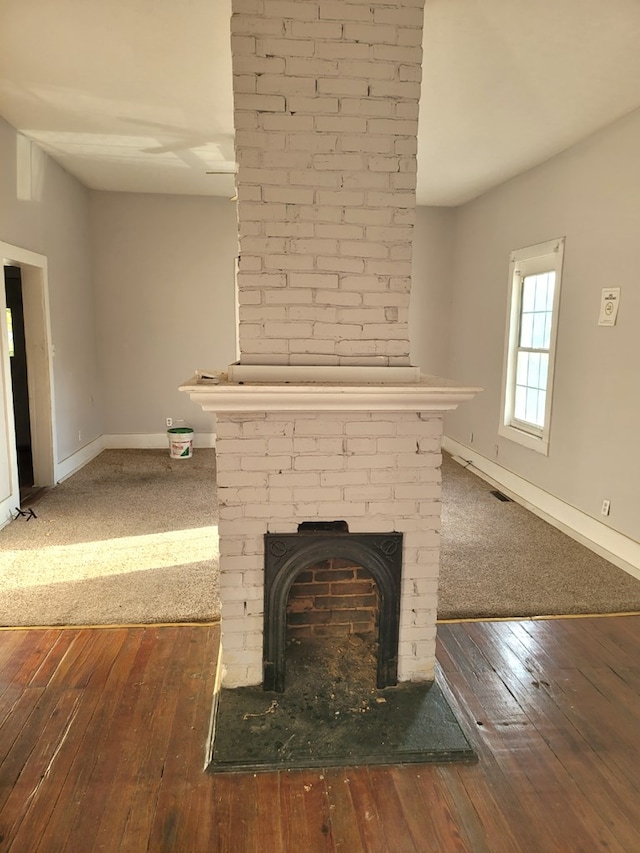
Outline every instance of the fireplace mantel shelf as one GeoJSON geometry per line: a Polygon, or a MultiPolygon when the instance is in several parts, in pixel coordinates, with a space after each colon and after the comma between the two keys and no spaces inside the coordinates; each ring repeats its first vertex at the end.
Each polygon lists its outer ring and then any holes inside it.
{"type": "Polygon", "coordinates": [[[215,412],[334,411],[392,411],[441,412],[453,410],[461,403],[471,399],[482,389],[477,387],[461,387],[439,377],[416,373],[410,381],[394,381],[395,368],[385,368],[385,375],[379,374],[371,381],[353,381],[355,374],[347,368],[343,374],[339,367],[328,371],[324,369],[316,374],[307,368],[291,370],[291,381],[285,379],[287,368],[281,368],[273,374],[277,379],[249,377],[261,374],[248,367],[245,379],[230,378],[230,371],[199,372],[180,386],[180,390],[186,393],[206,411],[215,412]],[[351,381],[337,381],[340,374],[351,381]]]}

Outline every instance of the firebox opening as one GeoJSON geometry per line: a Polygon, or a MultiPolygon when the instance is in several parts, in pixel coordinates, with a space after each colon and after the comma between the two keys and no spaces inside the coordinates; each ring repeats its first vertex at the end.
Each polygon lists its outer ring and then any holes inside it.
{"type": "Polygon", "coordinates": [[[285,659],[287,650],[300,645],[302,638],[337,638],[342,645],[340,666],[345,669],[352,665],[345,659],[346,637],[351,647],[370,635],[372,653],[376,660],[376,684],[379,689],[397,684],[397,672],[402,556],[402,533],[344,533],[331,530],[289,534],[265,534],[265,596],[264,600],[263,689],[281,692],[285,690],[285,659]]]}
{"type": "Polygon", "coordinates": [[[290,589],[286,612],[286,635],[285,646],[287,681],[314,698],[325,696],[329,701],[344,693],[354,705],[366,707],[376,689],[379,621],[379,591],[373,575],[365,568],[351,560],[331,558],[307,567],[297,575],[290,589]]]}

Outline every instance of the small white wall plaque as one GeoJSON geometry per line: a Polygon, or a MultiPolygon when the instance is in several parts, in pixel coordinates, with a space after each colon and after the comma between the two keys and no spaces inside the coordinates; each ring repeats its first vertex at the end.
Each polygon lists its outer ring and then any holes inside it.
{"type": "Polygon", "coordinates": [[[615,288],[602,288],[600,312],[598,323],[599,326],[615,326],[618,312],[620,297],[620,287],[615,288]]]}

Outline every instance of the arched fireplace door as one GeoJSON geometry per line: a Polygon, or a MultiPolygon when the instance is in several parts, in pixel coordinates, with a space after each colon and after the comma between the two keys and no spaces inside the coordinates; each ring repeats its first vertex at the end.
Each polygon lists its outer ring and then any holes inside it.
{"type": "Polygon", "coordinates": [[[401,579],[402,569],[402,533],[349,533],[344,522],[335,522],[341,529],[306,530],[290,534],[265,534],[265,582],[263,660],[263,689],[284,692],[285,686],[285,657],[286,611],[290,588],[299,572],[315,564],[332,558],[351,560],[367,569],[373,576],[378,588],[380,600],[377,673],[377,688],[395,686],[397,679],[401,579]]]}

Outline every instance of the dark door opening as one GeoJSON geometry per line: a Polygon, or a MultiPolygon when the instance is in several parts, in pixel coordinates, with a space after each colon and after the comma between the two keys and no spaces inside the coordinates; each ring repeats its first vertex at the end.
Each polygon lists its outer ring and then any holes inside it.
{"type": "Polygon", "coordinates": [[[34,485],[34,477],[32,447],[25,329],[22,290],[21,269],[14,266],[5,266],[4,272],[7,312],[7,321],[9,332],[9,349],[11,372],[19,482],[21,498],[31,490],[34,485]]]}

